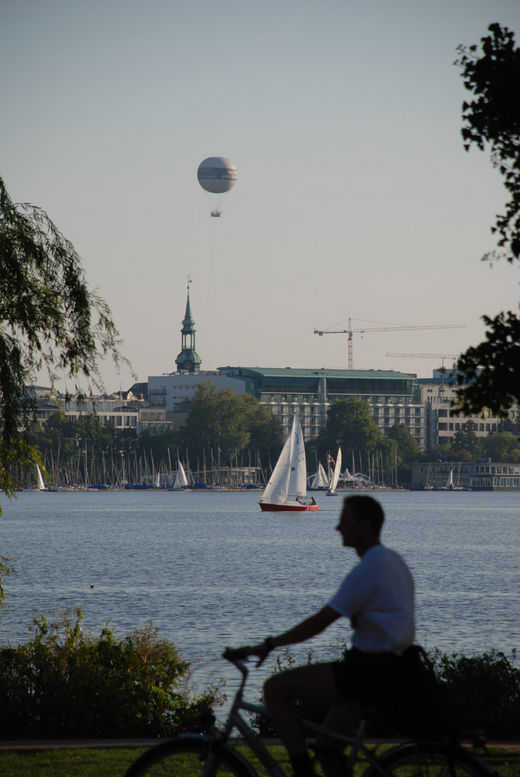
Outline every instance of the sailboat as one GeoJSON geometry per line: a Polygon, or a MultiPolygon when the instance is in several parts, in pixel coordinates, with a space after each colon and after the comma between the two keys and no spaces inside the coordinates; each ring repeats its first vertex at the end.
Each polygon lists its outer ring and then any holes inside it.
{"type": "Polygon", "coordinates": [[[262,511],[318,511],[318,506],[314,500],[306,501],[306,464],[304,443],[302,430],[298,417],[294,415],[292,428],[259,503],[262,511]]]}
{"type": "Polygon", "coordinates": [[[312,479],[308,490],[327,490],[328,486],[328,479],[323,465],[319,462],[318,468],[312,479]]]}
{"type": "Polygon", "coordinates": [[[187,477],[183,465],[179,460],[178,467],[175,478],[173,486],[174,490],[186,489],[189,485],[187,477]]]}
{"type": "MultiPolygon", "coordinates": [[[[459,485],[455,485],[454,480],[453,472],[453,468],[451,468],[445,485],[438,490],[449,491],[462,491],[471,490],[471,488],[467,488],[459,485]]],[[[459,466],[459,478],[460,476],[460,464],[459,466]]]]}
{"type": "Polygon", "coordinates": [[[342,455],[341,448],[338,448],[338,450],[335,464],[331,479],[327,493],[328,496],[336,496],[338,492],[336,491],[339,478],[341,472],[342,460],[342,455]]]}
{"type": "Polygon", "coordinates": [[[39,491],[44,491],[48,490],[44,482],[44,481],[40,468],[38,464],[36,464],[36,470],[37,484],[36,489],[39,491]]]}

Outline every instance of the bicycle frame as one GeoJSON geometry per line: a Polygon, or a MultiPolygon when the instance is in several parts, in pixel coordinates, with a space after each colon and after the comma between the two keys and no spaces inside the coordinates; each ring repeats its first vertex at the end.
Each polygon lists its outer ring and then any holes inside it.
{"type": "MultiPolygon", "coordinates": [[[[219,736],[219,740],[226,743],[229,739],[233,730],[237,730],[254,753],[271,777],[286,777],[285,773],[270,754],[264,744],[240,713],[241,710],[262,715],[268,715],[264,707],[243,700],[243,693],[248,674],[248,669],[242,660],[229,658],[224,654],[225,658],[233,663],[242,674],[242,680],[236,693],[227,719],[223,729],[219,736]]],[[[362,740],[365,725],[363,721],[354,736],[345,734],[322,725],[303,719],[303,723],[306,733],[313,737],[323,735],[336,740],[349,747],[347,766],[353,768],[361,753],[368,762],[382,777],[387,777],[387,773],[382,766],[374,751],[366,746],[362,740]]]]}

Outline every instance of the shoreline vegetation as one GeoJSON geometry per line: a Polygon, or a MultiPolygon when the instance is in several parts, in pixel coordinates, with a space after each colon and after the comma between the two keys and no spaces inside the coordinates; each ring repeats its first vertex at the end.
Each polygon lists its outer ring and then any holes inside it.
{"type": "MultiPolygon", "coordinates": [[[[183,660],[173,642],[160,637],[157,629],[151,625],[119,638],[106,625],[98,636],[82,631],[83,611],[78,607],[74,613],[65,613],[57,623],[49,623],[42,615],[33,621],[31,641],[12,647],[0,646],[0,736],[5,740],[85,740],[169,738],[182,731],[209,732],[214,726],[216,709],[226,704],[225,685],[222,680],[200,688],[192,683],[190,663],[183,660]]],[[[474,656],[430,650],[428,656],[436,677],[437,694],[443,710],[449,711],[449,725],[456,731],[482,731],[486,738],[497,741],[515,741],[520,730],[520,670],[516,650],[509,657],[495,649],[474,656]]],[[[410,733],[401,729],[391,708],[368,721],[367,737],[392,737],[410,733]]],[[[259,718],[252,722],[259,735],[270,738],[276,735],[267,720],[259,718]]],[[[277,658],[274,671],[280,671],[294,664],[294,656],[286,649],[277,658]]],[[[311,708],[303,710],[308,718],[320,720],[324,711],[311,708]]],[[[341,660],[346,645],[338,646],[337,659],[341,660]]],[[[307,659],[310,664],[315,659],[310,651],[307,659]]]]}

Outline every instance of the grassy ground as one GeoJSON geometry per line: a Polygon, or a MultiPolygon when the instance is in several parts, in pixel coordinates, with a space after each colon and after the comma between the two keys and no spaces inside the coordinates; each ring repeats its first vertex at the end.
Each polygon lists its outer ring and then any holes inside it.
{"type": "MultiPolygon", "coordinates": [[[[72,748],[34,749],[0,749],[0,774],[4,777],[54,777],[122,777],[128,767],[144,749],[140,748],[72,748]]],[[[492,747],[486,757],[487,762],[500,772],[501,777],[518,777],[520,773],[520,750],[497,748],[492,747]]],[[[285,768],[287,760],[282,748],[275,748],[277,758],[285,768]]],[[[259,764],[252,760],[260,776],[264,772],[259,764]]]]}

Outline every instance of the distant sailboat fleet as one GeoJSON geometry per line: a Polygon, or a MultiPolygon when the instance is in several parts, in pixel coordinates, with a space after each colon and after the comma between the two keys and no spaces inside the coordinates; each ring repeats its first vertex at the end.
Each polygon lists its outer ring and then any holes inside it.
{"type": "MultiPolygon", "coordinates": [[[[339,489],[360,489],[373,487],[370,478],[360,472],[351,474],[347,467],[342,474],[342,450],[338,447],[335,459],[327,455],[327,471],[321,462],[316,461],[316,472],[308,478],[303,432],[299,419],[295,414],[291,430],[259,502],[262,511],[317,511],[319,507],[314,497],[308,491],[322,491],[329,496],[336,496],[339,489]]],[[[178,450],[176,458],[176,469],[169,451],[167,472],[161,467],[152,467],[148,474],[131,480],[130,463],[124,459],[121,451],[121,472],[116,483],[96,483],[96,476],[91,470],[87,471],[87,456],[85,450],[83,484],[80,477],[66,478],[64,482],[58,483],[52,480],[46,485],[40,466],[35,465],[36,484],[32,488],[39,491],[122,489],[157,489],[179,491],[186,491],[204,488],[261,488],[263,471],[259,461],[253,466],[234,466],[223,467],[211,457],[209,468],[203,455],[203,468],[194,472],[190,469],[188,460],[184,466],[178,450]]]]}

